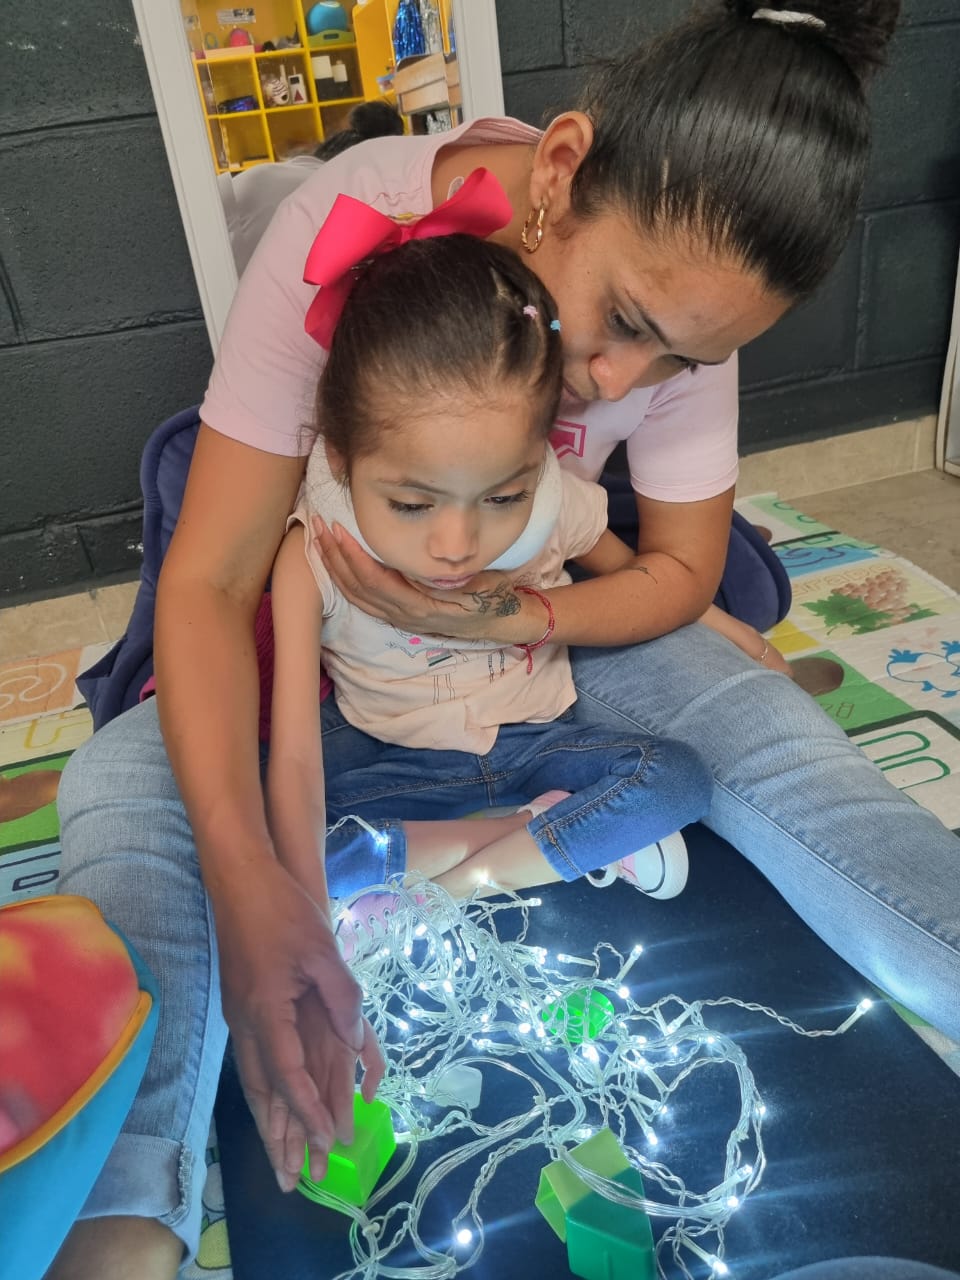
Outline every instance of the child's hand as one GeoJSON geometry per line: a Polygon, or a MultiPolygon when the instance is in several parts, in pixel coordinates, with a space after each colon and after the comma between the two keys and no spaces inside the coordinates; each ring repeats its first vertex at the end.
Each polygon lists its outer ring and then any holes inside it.
{"type": "Polygon", "coordinates": [[[366,1070],[364,1093],[372,1095],[383,1073],[383,1060],[368,1025],[361,1015],[362,992],[343,962],[330,925],[318,907],[276,861],[265,861],[243,867],[242,893],[214,895],[224,1015],[232,1033],[241,1082],[269,1158],[283,1190],[294,1186],[302,1164],[304,1136],[317,1155],[328,1152],[337,1135],[352,1133],[355,1064],[359,1056],[366,1070]]]}

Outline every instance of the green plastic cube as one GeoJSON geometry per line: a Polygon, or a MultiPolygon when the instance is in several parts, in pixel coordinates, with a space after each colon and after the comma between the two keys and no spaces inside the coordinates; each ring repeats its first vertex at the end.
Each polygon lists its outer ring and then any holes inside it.
{"type": "MultiPolygon", "coordinates": [[[[584,1280],[656,1280],[656,1268],[653,1234],[649,1218],[642,1210],[618,1204],[597,1193],[590,1192],[570,1206],[566,1216],[566,1240],[570,1272],[584,1280]]],[[[639,1172],[632,1167],[614,1177],[613,1181],[641,1195],[645,1194],[639,1172]]]]}
{"type": "Polygon", "coordinates": [[[586,1039],[594,1039],[615,1017],[615,1008],[607,996],[591,988],[587,987],[574,992],[560,1000],[545,1006],[541,1012],[541,1018],[547,1031],[561,1037],[572,1045],[580,1044],[586,1039]]]}
{"type": "Polygon", "coordinates": [[[310,1179],[308,1151],[297,1188],[308,1198],[317,1200],[321,1192],[331,1194],[357,1207],[363,1207],[397,1147],[390,1111],[386,1104],[376,1099],[368,1103],[357,1092],[354,1097],[354,1140],[348,1147],[338,1142],[330,1150],[327,1174],[319,1183],[310,1179]]]}
{"type": "MultiPolygon", "coordinates": [[[[561,1240],[566,1242],[568,1214],[574,1203],[592,1194],[588,1187],[566,1162],[558,1160],[545,1167],[541,1172],[535,1205],[561,1240]]],[[[617,1179],[629,1171],[634,1172],[625,1154],[609,1128],[604,1128],[572,1149],[571,1154],[581,1165],[598,1175],[610,1179],[617,1179]]]]}

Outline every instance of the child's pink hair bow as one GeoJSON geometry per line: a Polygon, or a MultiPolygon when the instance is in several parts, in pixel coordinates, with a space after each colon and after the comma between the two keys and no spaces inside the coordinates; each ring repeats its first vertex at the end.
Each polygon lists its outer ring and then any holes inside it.
{"type": "Polygon", "coordinates": [[[400,224],[352,196],[339,195],[313,242],[304,269],[303,282],[318,285],[319,289],[306,314],[304,330],[322,347],[328,350],[341,312],[354,283],[353,269],[366,260],[411,240],[460,233],[485,238],[508,224],[514,212],[499,182],[489,170],[481,168],[472,172],[455,194],[418,220],[400,224]]]}

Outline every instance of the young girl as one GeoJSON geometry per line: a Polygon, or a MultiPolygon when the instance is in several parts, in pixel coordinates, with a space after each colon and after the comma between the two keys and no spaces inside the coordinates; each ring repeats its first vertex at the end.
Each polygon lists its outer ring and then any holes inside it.
{"type": "MultiPolygon", "coordinates": [[[[328,888],[338,897],[412,868],[459,896],[491,883],[513,889],[584,875],[605,866],[651,896],[674,896],[686,879],[686,856],[679,836],[665,849],[655,843],[707,811],[711,777],[691,748],[650,736],[573,728],[566,714],[576,698],[565,647],[549,643],[553,623],[544,590],[570,581],[565,560],[599,575],[631,565],[636,556],[608,530],[604,489],[560,470],[548,440],[561,388],[561,343],[554,305],[538,279],[508,250],[464,234],[411,241],[364,267],[339,317],[318,394],[320,432],[308,463],[305,487],[274,567],[272,594],[276,648],[267,795],[272,834],[281,862],[326,906],[328,888]],[[311,533],[313,516],[351,532],[381,561],[428,590],[470,592],[500,613],[516,610],[518,592],[545,605],[544,636],[534,643],[509,646],[407,633],[354,607],[333,585],[311,533]],[[422,821],[502,805],[517,805],[548,792],[515,816],[476,821],[422,821]],[[323,710],[324,754],[316,702],[307,694],[321,683],[321,654],[337,695],[323,710]]],[[[312,257],[343,252],[333,219],[319,234],[312,257]]]]}

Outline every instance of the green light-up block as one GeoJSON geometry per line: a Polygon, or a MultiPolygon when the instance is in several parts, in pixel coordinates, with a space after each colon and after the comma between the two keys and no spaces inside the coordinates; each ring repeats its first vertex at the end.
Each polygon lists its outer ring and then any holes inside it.
{"type": "MultiPolygon", "coordinates": [[[[571,1206],[567,1215],[567,1247],[569,1268],[573,1274],[587,1280],[657,1280],[652,1229],[648,1216],[640,1210],[615,1203],[597,1193],[591,1192],[571,1206]]],[[[626,1173],[616,1175],[613,1180],[630,1191],[643,1195],[643,1185],[639,1172],[631,1167],[626,1173]]]]}
{"type": "Polygon", "coordinates": [[[611,1001],[602,993],[588,987],[579,990],[564,998],[544,1007],[541,1012],[541,1018],[547,1031],[560,1036],[570,1044],[580,1044],[586,1039],[595,1039],[615,1016],[615,1009],[611,1001]]]}
{"type": "Polygon", "coordinates": [[[348,1147],[338,1142],[330,1150],[327,1174],[320,1182],[311,1181],[309,1170],[309,1155],[306,1156],[297,1189],[308,1198],[318,1201],[320,1192],[329,1193],[357,1207],[365,1204],[396,1148],[396,1144],[390,1112],[386,1104],[376,1099],[368,1103],[357,1092],[354,1097],[354,1140],[348,1147]]]}
{"type": "MultiPolygon", "coordinates": [[[[647,1215],[640,1210],[617,1204],[594,1192],[561,1160],[542,1169],[536,1201],[537,1207],[561,1240],[567,1242],[569,1269],[584,1280],[655,1280],[656,1271],[652,1230],[647,1215]]],[[[641,1196],[644,1190],[640,1174],[630,1164],[611,1131],[604,1129],[571,1151],[578,1163],[641,1196]]]]}

